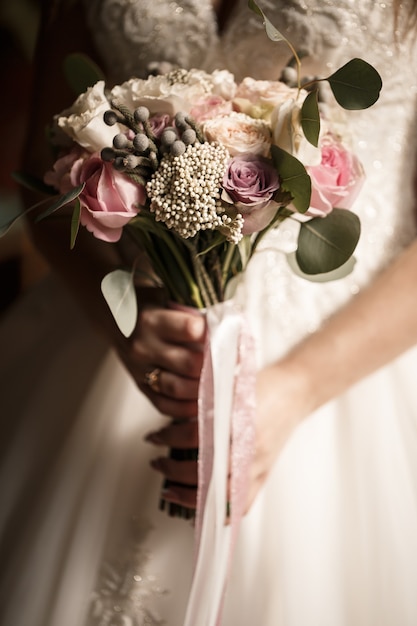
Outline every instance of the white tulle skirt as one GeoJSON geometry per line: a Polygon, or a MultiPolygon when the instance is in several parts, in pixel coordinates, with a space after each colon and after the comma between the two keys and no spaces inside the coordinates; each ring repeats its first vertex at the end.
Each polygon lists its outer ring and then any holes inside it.
{"type": "MultiPolygon", "coordinates": [[[[113,353],[108,351],[59,284],[50,279],[23,297],[3,320],[0,329],[1,439],[0,506],[1,548],[0,622],[4,626],[137,626],[156,624],[182,626],[194,563],[194,534],[191,522],[174,519],[159,509],[161,479],[148,464],[158,453],[143,437],[165,421],[139,392],[113,353]]],[[[368,378],[306,420],[289,441],[260,496],[242,524],[225,601],[222,626],[415,626],[417,619],[417,397],[414,391],[417,351],[413,349],[396,362],[368,378]]]]}

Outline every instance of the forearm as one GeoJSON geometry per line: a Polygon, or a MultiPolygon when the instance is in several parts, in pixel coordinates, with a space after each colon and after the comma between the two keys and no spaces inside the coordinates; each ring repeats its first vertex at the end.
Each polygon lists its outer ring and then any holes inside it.
{"type": "Polygon", "coordinates": [[[300,393],[304,394],[307,404],[305,410],[309,413],[339,394],[364,377],[388,363],[417,342],[417,240],[387,269],[376,278],[371,285],[356,296],[343,308],[328,320],[321,330],[313,334],[293,349],[278,366],[290,369],[300,384],[300,393]]]}

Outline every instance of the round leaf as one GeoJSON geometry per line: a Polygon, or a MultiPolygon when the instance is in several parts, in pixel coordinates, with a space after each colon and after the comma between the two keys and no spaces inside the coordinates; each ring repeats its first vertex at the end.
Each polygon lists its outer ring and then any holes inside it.
{"type": "Polygon", "coordinates": [[[311,282],[321,283],[339,280],[349,275],[353,270],[357,260],[352,256],[342,265],[334,270],[325,273],[315,274],[307,274],[301,270],[297,262],[296,253],[292,252],[287,254],[287,260],[290,267],[295,274],[311,282]]]}
{"type": "Polygon", "coordinates": [[[100,80],[104,80],[104,75],[98,66],[87,55],[80,53],[68,54],[64,61],[64,73],[67,81],[73,92],[77,95],[84,93],[87,89],[95,84],[100,80]]]}
{"type": "Polygon", "coordinates": [[[115,320],[120,330],[125,337],[129,337],[132,333],[136,325],[138,309],[137,304],[136,293],[133,280],[133,273],[122,270],[115,270],[104,277],[101,284],[101,290],[115,320]]]}
{"type": "Polygon", "coordinates": [[[344,108],[350,110],[355,110],[366,109],[375,103],[378,99],[382,85],[382,81],[380,76],[373,66],[361,59],[355,58],[347,63],[330,76],[327,80],[338,103],[344,108]]]}
{"type": "Polygon", "coordinates": [[[296,259],[301,271],[307,274],[323,274],[337,269],[349,260],[355,250],[360,234],[360,222],[357,215],[347,210],[335,208],[329,215],[324,218],[317,217],[301,224],[298,240],[298,247],[296,253],[296,259]]]}
{"type": "Polygon", "coordinates": [[[304,102],[301,111],[301,123],[304,134],[307,140],[316,147],[318,146],[319,135],[320,131],[320,117],[319,113],[317,92],[316,90],[309,93],[304,102]]]}
{"type": "Polygon", "coordinates": [[[293,204],[299,213],[304,213],[309,208],[311,196],[311,180],[305,168],[301,162],[289,153],[272,144],[271,149],[272,160],[280,178],[282,188],[291,194],[293,204]]]}

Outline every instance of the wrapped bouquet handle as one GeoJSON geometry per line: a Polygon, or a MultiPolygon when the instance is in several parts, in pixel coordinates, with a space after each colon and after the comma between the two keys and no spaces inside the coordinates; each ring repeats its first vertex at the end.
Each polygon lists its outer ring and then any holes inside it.
{"type": "Polygon", "coordinates": [[[254,343],[245,318],[229,301],[208,308],[206,313],[208,329],[199,395],[199,477],[196,522],[196,557],[194,574],[184,626],[215,626],[219,623],[231,558],[247,497],[248,474],[253,454],[254,437],[255,389],[254,343]]]}

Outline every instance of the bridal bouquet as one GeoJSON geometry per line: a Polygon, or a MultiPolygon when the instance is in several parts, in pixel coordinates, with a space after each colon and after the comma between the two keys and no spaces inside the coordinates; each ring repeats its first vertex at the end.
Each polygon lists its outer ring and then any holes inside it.
{"type": "MultiPolygon", "coordinates": [[[[201,449],[196,530],[203,551],[226,552],[235,539],[215,535],[224,522],[230,438],[232,442],[231,527],[235,529],[243,508],[242,498],[245,468],[242,464],[250,438],[255,386],[247,354],[251,347],[242,315],[226,305],[263,237],[285,219],[296,219],[299,225],[298,243],[292,268],[307,278],[318,274],[332,278],[348,273],[353,265],[352,256],[360,234],[360,222],[350,208],[359,191],[364,177],[362,166],[345,141],[343,128],[334,124],[320,103],[320,89],[324,82],[335,101],[345,109],[367,108],[377,100],[382,83],[375,69],[360,58],[351,61],[328,77],[301,82],[300,62],[294,50],[293,60],[277,81],[261,81],[248,77],[238,84],[228,70],[205,71],[180,69],[143,79],[133,78],[111,89],[97,76],[84,88],[72,106],[55,117],[50,133],[57,158],[43,180],[58,196],[38,218],[42,219],[72,202],[71,248],[81,225],[99,239],[113,243],[128,235],[142,256],[144,251],[152,267],[151,279],[166,290],[168,301],[206,311],[209,334],[208,357],[202,372],[200,433],[213,454],[201,449]],[[230,415],[241,416],[245,425],[232,423],[230,415]],[[213,488],[209,477],[217,473],[220,477],[213,488]],[[214,420],[204,419],[214,413],[214,420]]],[[[143,269],[139,260],[130,267],[117,269],[103,279],[102,290],[122,333],[129,337],[137,320],[136,278],[143,269]]],[[[284,39],[252,1],[249,7],[261,16],[271,39],[284,39]]],[[[214,582],[219,606],[224,578],[217,569],[212,578],[214,582]]],[[[193,608],[189,610],[189,622],[196,623],[193,608]]],[[[80,63],[76,55],[71,62],[80,63]]]]}
{"type": "MultiPolygon", "coordinates": [[[[201,309],[225,300],[232,291],[234,281],[245,269],[264,235],[286,218],[296,219],[300,225],[296,258],[298,269],[305,275],[325,274],[345,265],[354,251],[361,230],[357,216],[348,210],[359,192],[365,174],[359,161],[346,144],[340,130],[320,114],[316,79],[303,88],[280,81],[260,81],[248,77],[238,84],[228,70],[205,71],[177,69],[165,75],[150,76],[147,80],[134,78],[109,90],[102,79],[86,89],[69,109],[56,116],[50,133],[59,156],[43,181],[61,195],[39,218],[43,219],[70,202],[74,202],[70,245],[74,247],[79,226],[85,226],[96,238],[115,243],[126,232],[149,257],[154,271],[153,279],[163,285],[171,301],[201,309]]],[[[116,270],[103,280],[103,291],[123,333],[130,336],[136,321],[135,271],[136,264],[126,270],[116,270]]],[[[359,109],[358,84],[375,77],[375,70],[357,58],[326,79],[340,105],[350,107],[352,93],[359,109]]],[[[366,106],[376,98],[368,84],[364,94],[366,106]]]]}

